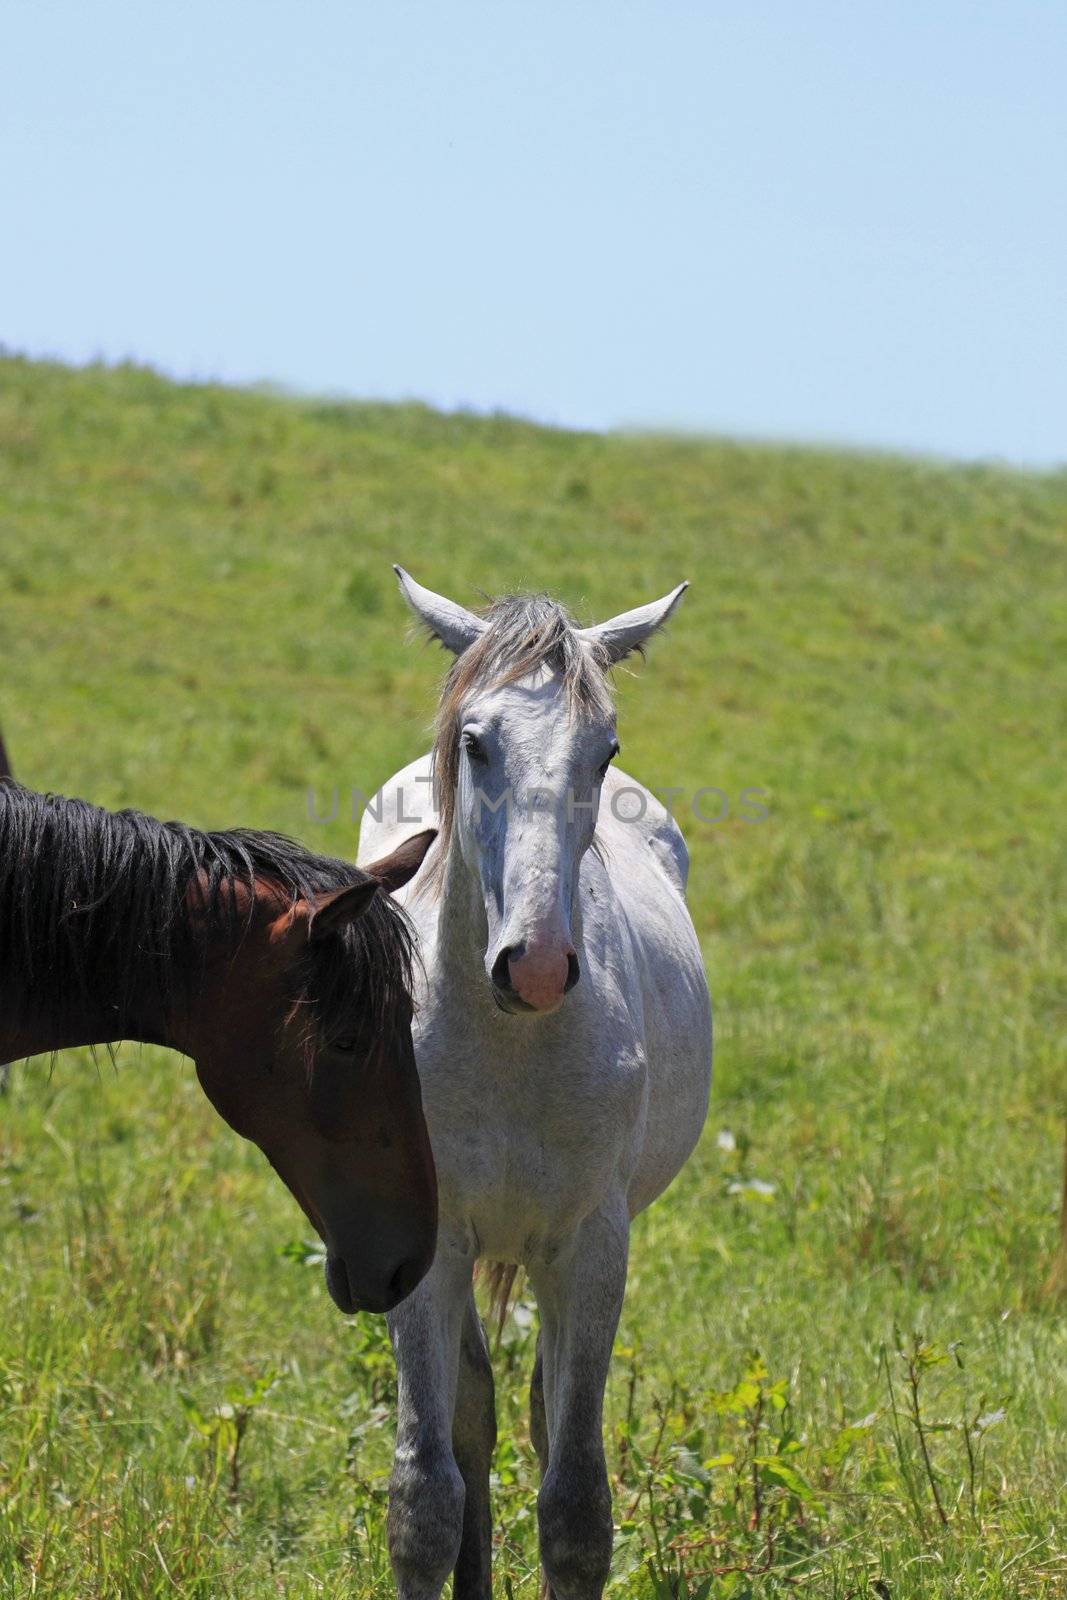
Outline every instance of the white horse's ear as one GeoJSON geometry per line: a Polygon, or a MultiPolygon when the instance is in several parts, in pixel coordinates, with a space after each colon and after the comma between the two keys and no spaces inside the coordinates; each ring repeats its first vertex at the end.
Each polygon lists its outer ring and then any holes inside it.
{"type": "Polygon", "coordinates": [[[688,587],[688,582],[682,582],[670,594],[656,601],[621,614],[599,625],[579,630],[579,637],[589,644],[598,646],[606,652],[611,663],[617,663],[633,651],[640,648],[652,634],[665,624],[688,587]]]}
{"type": "Polygon", "coordinates": [[[399,565],[393,565],[403,594],[413,612],[439,642],[457,655],[461,654],[485,632],[486,622],[466,609],[420,585],[399,565]]]}

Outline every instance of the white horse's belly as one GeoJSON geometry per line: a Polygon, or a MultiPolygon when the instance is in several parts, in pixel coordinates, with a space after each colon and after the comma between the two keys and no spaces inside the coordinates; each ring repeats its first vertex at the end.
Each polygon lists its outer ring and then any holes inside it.
{"type": "MultiPolygon", "coordinates": [[[[641,1022],[648,1065],[648,1095],[639,1153],[627,1188],[630,1214],[635,1216],[667,1188],[695,1147],[706,1117],[711,1078],[712,1033],[710,1001],[702,954],[684,896],[688,859],[682,836],[658,801],[643,790],[648,808],[639,823],[621,822],[608,809],[600,830],[605,842],[607,860],[622,868],[611,873],[616,901],[626,923],[634,966],[641,976],[641,1022]]],[[[642,788],[622,773],[609,775],[616,787],[642,788]]]]}
{"type": "Polygon", "coordinates": [[[622,1187],[610,1163],[593,1163],[553,1164],[550,1182],[546,1182],[546,1168],[537,1151],[523,1149],[519,1141],[508,1140],[506,1158],[495,1170],[482,1172],[478,1183],[452,1181],[453,1174],[447,1174],[439,1192],[444,1232],[470,1256],[525,1265],[552,1261],[589,1215],[602,1203],[606,1192],[622,1187]]]}
{"type": "Polygon", "coordinates": [[[694,987],[692,1001],[683,1014],[650,1029],[648,1110],[639,1159],[627,1189],[630,1215],[636,1215],[656,1199],[674,1179],[694,1149],[706,1120],[711,1078],[711,1019],[706,987],[702,996],[694,987]]]}

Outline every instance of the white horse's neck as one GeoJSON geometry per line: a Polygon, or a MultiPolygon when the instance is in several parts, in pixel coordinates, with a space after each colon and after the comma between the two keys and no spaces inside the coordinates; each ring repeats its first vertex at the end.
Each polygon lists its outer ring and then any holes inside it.
{"type": "Polygon", "coordinates": [[[471,871],[454,835],[444,844],[447,852],[441,873],[437,927],[437,964],[448,971],[451,982],[463,981],[477,986],[480,992],[485,987],[484,958],[488,927],[480,886],[476,874],[471,871]]]}

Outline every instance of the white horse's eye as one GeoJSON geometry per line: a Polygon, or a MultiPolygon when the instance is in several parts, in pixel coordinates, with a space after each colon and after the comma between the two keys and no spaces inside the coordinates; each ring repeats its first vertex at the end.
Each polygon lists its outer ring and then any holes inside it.
{"type": "Polygon", "coordinates": [[[471,760],[484,765],[488,759],[484,748],[476,734],[470,731],[465,731],[462,736],[462,743],[471,760]]]}
{"type": "Polygon", "coordinates": [[[605,777],[608,769],[612,762],[620,752],[620,747],[617,741],[613,748],[603,762],[599,770],[599,775],[602,780],[605,777]]]}

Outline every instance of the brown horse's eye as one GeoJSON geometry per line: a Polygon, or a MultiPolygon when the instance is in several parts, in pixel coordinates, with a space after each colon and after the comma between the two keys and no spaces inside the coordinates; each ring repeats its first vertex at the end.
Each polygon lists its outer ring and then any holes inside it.
{"type": "Polygon", "coordinates": [[[356,1052],[359,1042],[357,1038],[349,1037],[331,1041],[331,1047],[335,1052],[343,1054],[352,1054],[356,1052]]]}

